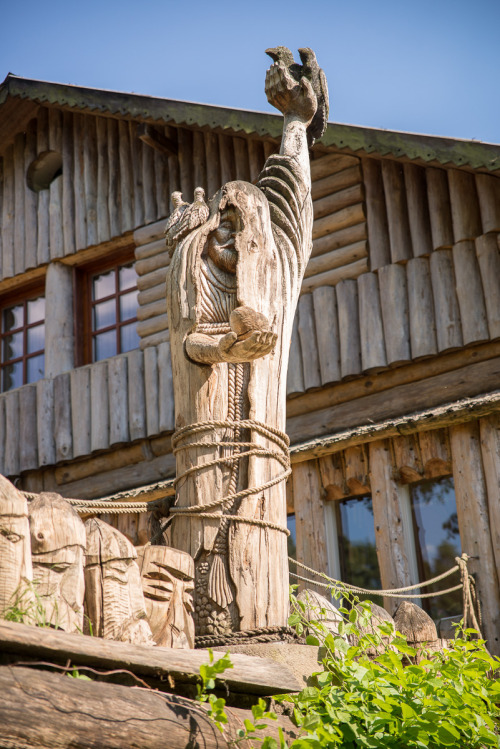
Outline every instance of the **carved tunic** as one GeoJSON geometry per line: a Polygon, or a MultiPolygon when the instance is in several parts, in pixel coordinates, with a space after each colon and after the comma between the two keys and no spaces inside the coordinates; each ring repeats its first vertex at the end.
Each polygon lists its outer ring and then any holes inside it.
{"type": "MultiPolygon", "coordinates": [[[[292,324],[304,270],[311,251],[312,207],[309,170],[302,170],[298,161],[283,155],[269,157],[256,187],[245,182],[229,182],[212,198],[208,220],[182,240],[175,249],[167,277],[167,303],[169,316],[177,431],[199,422],[250,419],[284,432],[286,412],[286,376],[292,324]],[[202,333],[217,338],[229,330],[229,314],[235,307],[244,305],[264,315],[278,338],[272,353],[241,365],[221,362],[210,365],[197,363],[186,356],[186,341],[191,334],[202,333]],[[214,266],[206,251],[210,238],[227,210],[236,211],[240,228],[235,234],[236,267],[233,275],[214,266]]],[[[256,428],[232,429],[211,428],[177,442],[177,477],[197,465],[199,470],[187,474],[177,485],[177,507],[204,506],[232,493],[251,488],[256,491],[210,510],[215,517],[175,516],[167,535],[167,543],[190,553],[195,558],[196,576],[195,601],[197,634],[213,634],[288,623],[288,572],[286,535],[277,529],[221,518],[220,512],[268,522],[286,528],[285,481],[261,489],[283,474],[283,466],[273,459],[256,453],[246,458],[201,468],[204,463],[239,452],[239,447],[223,448],[223,442],[245,442],[278,453],[277,440],[256,428]]]]}

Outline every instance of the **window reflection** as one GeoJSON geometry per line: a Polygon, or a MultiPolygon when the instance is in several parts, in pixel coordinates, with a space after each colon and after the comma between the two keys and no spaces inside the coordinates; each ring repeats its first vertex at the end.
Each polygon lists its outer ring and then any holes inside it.
{"type": "Polygon", "coordinates": [[[376,550],[374,521],[373,516],[372,500],[370,496],[364,496],[335,502],[335,507],[339,549],[339,555],[342,581],[371,590],[381,588],[380,576],[376,550]]]}
{"type": "Polygon", "coordinates": [[[28,383],[34,382],[44,377],[45,299],[42,295],[7,307],[1,310],[0,360],[0,385],[2,392],[16,388],[28,383]]]}
{"type": "MultiPolygon", "coordinates": [[[[440,479],[421,482],[410,486],[413,519],[416,542],[417,558],[420,580],[426,580],[436,576],[455,565],[455,557],[461,555],[461,545],[458,524],[453,477],[446,477],[440,479]]],[[[442,596],[421,599],[422,605],[432,618],[437,619],[462,613],[462,594],[459,590],[442,596]]],[[[438,585],[443,589],[450,586],[449,579],[438,585]]]]}
{"type": "Polygon", "coordinates": [[[91,287],[91,314],[92,360],[96,361],[129,351],[138,347],[139,343],[139,337],[136,330],[137,300],[137,276],[133,263],[123,266],[117,265],[113,268],[105,272],[93,275],[90,279],[91,287]]]}

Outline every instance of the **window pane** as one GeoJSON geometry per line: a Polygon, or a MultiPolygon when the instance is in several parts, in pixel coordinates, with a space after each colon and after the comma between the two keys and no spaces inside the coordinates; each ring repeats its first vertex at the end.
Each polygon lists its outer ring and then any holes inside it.
{"type": "Polygon", "coordinates": [[[136,322],[124,326],[120,328],[121,349],[122,353],[132,350],[139,347],[140,339],[137,333],[136,328],[136,322]]]}
{"type": "MultiPolygon", "coordinates": [[[[287,517],[287,527],[291,534],[287,537],[287,548],[289,557],[296,558],[296,519],[295,514],[288,514],[287,517]]],[[[291,563],[290,564],[290,572],[297,573],[296,565],[291,563]]],[[[295,584],[298,582],[296,578],[290,578],[290,584],[295,584]]]]}
{"type": "Polygon", "coordinates": [[[5,362],[11,359],[17,358],[23,355],[23,331],[12,335],[8,335],[3,338],[2,357],[2,361],[5,362]]]}
{"type": "MultiPolygon", "coordinates": [[[[438,480],[426,481],[410,487],[416,537],[420,579],[425,581],[447,570],[455,564],[455,557],[461,555],[461,546],[458,525],[453,479],[448,477],[438,480]]],[[[430,615],[436,619],[462,613],[462,595],[461,590],[434,598],[422,599],[422,603],[430,615]]],[[[443,588],[450,587],[450,583],[445,580],[439,587],[443,588]]]]}
{"type": "Polygon", "coordinates": [[[98,361],[113,356],[117,353],[116,338],[116,330],[112,330],[105,333],[94,336],[94,343],[93,360],[98,361]]]}
{"type": "Polygon", "coordinates": [[[44,349],[44,343],[45,325],[41,324],[36,326],[32,328],[27,328],[27,352],[28,354],[36,352],[44,349]]]}
{"type": "Polygon", "coordinates": [[[2,384],[1,388],[3,392],[19,387],[23,384],[23,366],[22,361],[12,364],[7,365],[2,368],[2,384]]]}
{"type": "Polygon", "coordinates": [[[93,309],[94,316],[93,321],[93,331],[108,327],[112,325],[116,325],[116,302],[114,298],[108,301],[96,304],[93,309]]]}
{"type": "Polygon", "coordinates": [[[371,497],[363,497],[350,499],[338,502],[337,506],[338,510],[337,520],[340,562],[343,581],[369,589],[376,589],[381,587],[375,540],[375,532],[371,497]]]}
{"type": "Polygon", "coordinates": [[[44,376],[44,354],[40,354],[40,355],[32,357],[27,360],[27,383],[31,383],[43,378],[44,376]]]}
{"type": "Polygon", "coordinates": [[[4,309],[2,315],[2,332],[4,332],[21,327],[24,323],[24,319],[23,304],[4,309]]]}
{"type": "Polygon", "coordinates": [[[120,320],[123,321],[136,317],[138,304],[137,300],[138,292],[137,290],[129,292],[119,297],[120,309],[120,320]]]}
{"type": "Polygon", "coordinates": [[[119,287],[121,291],[127,289],[136,287],[137,283],[137,275],[133,265],[125,266],[119,269],[119,287]]]}
{"type": "Polygon", "coordinates": [[[97,300],[111,295],[116,293],[115,280],[115,271],[114,269],[106,273],[94,276],[93,281],[93,300],[97,300]]]}
{"type": "Polygon", "coordinates": [[[43,296],[33,300],[27,301],[27,324],[45,320],[45,299],[43,296]]]}

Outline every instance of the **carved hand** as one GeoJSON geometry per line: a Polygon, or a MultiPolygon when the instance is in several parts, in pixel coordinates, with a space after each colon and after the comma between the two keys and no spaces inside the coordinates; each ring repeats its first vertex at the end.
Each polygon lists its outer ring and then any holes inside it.
{"type": "Polygon", "coordinates": [[[248,362],[264,356],[270,353],[276,344],[277,339],[277,335],[269,331],[259,331],[257,330],[244,340],[238,341],[236,333],[231,332],[223,336],[218,343],[218,352],[220,357],[220,361],[236,363],[248,362]]]}
{"type": "Polygon", "coordinates": [[[285,66],[280,63],[273,63],[266,74],[265,91],[269,102],[285,115],[295,114],[307,125],[312,120],[317,108],[317,99],[309,80],[303,76],[299,83],[294,79],[285,66]]]}

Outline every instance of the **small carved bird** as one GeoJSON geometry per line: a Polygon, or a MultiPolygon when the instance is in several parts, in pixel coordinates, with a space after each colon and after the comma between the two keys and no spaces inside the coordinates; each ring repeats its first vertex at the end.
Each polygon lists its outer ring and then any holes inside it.
{"type": "Polygon", "coordinates": [[[302,74],[310,81],[317,98],[318,104],[316,112],[307,130],[309,147],[313,145],[315,140],[322,136],[326,128],[329,112],[329,101],[328,88],[325,73],[319,66],[315,54],[311,48],[299,48],[299,53],[302,63],[302,74]]]}
{"type": "Polygon", "coordinates": [[[173,210],[168,219],[165,227],[164,234],[167,234],[170,228],[176,224],[180,219],[183,213],[189,204],[182,200],[182,192],[176,191],[171,193],[171,199],[173,207],[173,210]]]}
{"type": "Polygon", "coordinates": [[[208,219],[209,213],[209,209],[207,204],[205,201],[205,191],[201,186],[194,189],[194,202],[186,209],[186,213],[182,220],[188,219],[189,223],[189,230],[196,228],[202,224],[208,219]]]}
{"type": "Polygon", "coordinates": [[[299,83],[303,74],[301,65],[295,62],[293,55],[290,49],[284,46],[280,46],[273,48],[269,48],[264,51],[268,54],[274,62],[283,64],[287,68],[294,79],[299,83]]]}

